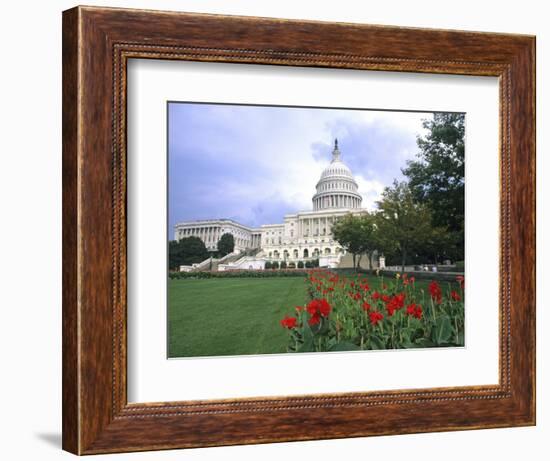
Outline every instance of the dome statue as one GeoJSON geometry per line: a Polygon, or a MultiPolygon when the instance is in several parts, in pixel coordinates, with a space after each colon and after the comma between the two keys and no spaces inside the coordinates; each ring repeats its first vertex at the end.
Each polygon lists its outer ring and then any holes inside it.
{"type": "Polygon", "coordinates": [[[349,167],[342,162],[337,138],[335,140],[331,163],[324,169],[316,186],[316,194],[312,197],[314,211],[335,208],[356,209],[361,207],[362,198],[358,191],[358,186],[349,167]]]}

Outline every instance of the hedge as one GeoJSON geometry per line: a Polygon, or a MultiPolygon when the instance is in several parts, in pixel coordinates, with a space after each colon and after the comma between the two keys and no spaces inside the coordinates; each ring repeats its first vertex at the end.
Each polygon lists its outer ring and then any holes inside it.
{"type": "MultiPolygon", "coordinates": [[[[404,271],[409,275],[414,277],[419,280],[434,280],[444,282],[451,282],[455,281],[458,275],[464,275],[463,273],[457,272],[442,272],[420,271],[404,271]]],[[[397,273],[401,273],[400,271],[380,270],[378,271],[374,270],[372,271],[359,271],[365,273],[371,273],[375,274],[377,273],[381,276],[394,278],[397,273]]]]}
{"type": "Polygon", "coordinates": [[[204,271],[190,272],[169,272],[169,279],[197,279],[220,278],[258,278],[281,277],[306,277],[309,275],[307,271],[303,270],[287,269],[288,270],[282,269],[278,270],[236,270],[213,272],[204,271]]]}

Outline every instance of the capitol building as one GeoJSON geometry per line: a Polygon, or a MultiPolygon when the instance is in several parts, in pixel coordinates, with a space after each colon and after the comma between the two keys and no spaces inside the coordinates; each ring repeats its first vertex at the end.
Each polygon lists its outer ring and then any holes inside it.
{"type": "MultiPolygon", "coordinates": [[[[341,266],[345,251],[332,235],[332,228],[335,223],[349,213],[358,214],[366,212],[362,207],[362,198],[358,191],[358,186],[350,169],[342,160],[337,140],[335,140],[331,162],[323,171],[316,185],[316,191],[312,198],[312,210],[304,211],[285,215],[283,223],[265,224],[257,228],[251,228],[230,219],[218,219],[181,222],[175,225],[175,240],[193,236],[201,238],[208,250],[215,251],[219,240],[225,232],[233,235],[235,243],[234,253],[217,261],[217,270],[247,269],[264,269],[266,261],[284,261],[289,263],[319,259],[320,267],[337,267],[341,266]]],[[[180,270],[193,270],[206,268],[208,264],[212,267],[210,260],[191,266],[182,266],[180,270]]]]}

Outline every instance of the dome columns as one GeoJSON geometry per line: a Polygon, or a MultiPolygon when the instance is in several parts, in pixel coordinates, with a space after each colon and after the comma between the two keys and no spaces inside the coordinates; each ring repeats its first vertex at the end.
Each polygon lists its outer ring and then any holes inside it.
{"type": "Polygon", "coordinates": [[[338,147],[338,142],[336,138],[332,155],[332,161],[323,171],[316,187],[316,193],[313,197],[313,210],[321,210],[335,208],[342,208],[355,209],[361,207],[362,198],[358,191],[358,186],[350,170],[341,160],[341,154],[338,147]]]}

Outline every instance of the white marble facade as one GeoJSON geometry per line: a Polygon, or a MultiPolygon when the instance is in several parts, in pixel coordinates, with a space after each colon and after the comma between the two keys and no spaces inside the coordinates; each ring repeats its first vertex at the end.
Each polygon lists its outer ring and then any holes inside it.
{"type": "Polygon", "coordinates": [[[266,224],[258,228],[251,228],[229,219],[204,220],[178,223],[175,227],[175,238],[178,240],[185,237],[194,236],[201,238],[209,250],[216,250],[219,238],[225,233],[232,233],[235,239],[235,251],[240,252],[254,249],[259,250],[258,255],[267,260],[303,261],[323,257],[333,257],[343,254],[341,246],[333,238],[332,225],[349,213],[362,213],[366,211],[361,208],[362,198],[358,191],[358,186],[350,170],[342,161],[336,139],[332,155],[332,162],[324,169],[316,186],[316,192],[312,199],[314,210],[285,215],[283,224],[266,224]]]}

